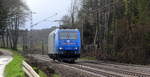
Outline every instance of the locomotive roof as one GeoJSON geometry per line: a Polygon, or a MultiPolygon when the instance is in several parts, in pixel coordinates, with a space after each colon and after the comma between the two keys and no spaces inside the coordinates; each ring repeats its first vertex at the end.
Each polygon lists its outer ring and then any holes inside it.
{"type": "Polygon", "coordinates": [[[54,30],[54,32],[61,31],[80,31],[77,29],[58,29],[54,30]]]}
{"type": "Polygon", "coordinates": [[[80,31],[77,29],[56,29],[49,34],[51,34],[55,33],[59,31],[80,31]]]}
{"type": "Polygon", "coordinates": [[[57,29],[60,30],[79,30],[77,29],[57,29]]]}

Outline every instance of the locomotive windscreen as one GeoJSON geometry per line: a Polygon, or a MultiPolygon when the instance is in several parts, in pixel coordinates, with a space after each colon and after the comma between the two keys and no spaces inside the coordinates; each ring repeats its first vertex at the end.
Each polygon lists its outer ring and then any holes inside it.
{"type": "Polygon", "coordinates": [[[60,32],[59,35],[60,39],[77,39],[77,32],[60,32]]]}

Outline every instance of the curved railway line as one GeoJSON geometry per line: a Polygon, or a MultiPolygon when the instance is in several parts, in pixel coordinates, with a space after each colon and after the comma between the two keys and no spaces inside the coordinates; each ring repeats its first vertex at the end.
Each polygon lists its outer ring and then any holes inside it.
{"type": "MultiPolygon", "coordinates": [[[[56,65],[62,66],[66,68],[72,69],[76,71],[80,71],[81,73],[85,73],[89,74],[93,77],[150,77],[150,73],[149,75],[150,70],[146,72],[141,71],[141,73],[140,70],[141,69],[138,69],[138,67],[131,66],[129,66],[130,68],[131,69],[127,68],[128,66],[116,64],[115,66],[115,64],[103,63],[104,62],[99,63],[95,63],[85,62],[79,61],[74,64],[72,64],[61,62],[57,62],[57,61],[55,62],[47,57],[48,56],[41,56],[39,55],[35,56],[34,54],[34,57],[39,59],[51,62],[55,64],[56,65]],[[133,68],[135,71],[131,70],[132,68],[133,67],[133,68]],[[138,72],[137,70],[138,70],[139,70],[138,72]]],[[[139,67],[140,68],[141,68],[143,67],[139,67]]],[[[150,68],[146,68],[149,69],[150,69],[150,68]]]]}
{"type": "MultiPolygon", "coordinates": [[[[112,77],[113,76],[113,77],[150,77],[150,74],[146,74],[146,73],[140,73],[140,72],[132,72],[132,71],[129,71],[125,69],[112,68],[107,66],[104,66],[105,65],[101,66],[101,65],[98,65],[98,64],[96,65],[96,64],[87,64],[86,62],[85,64],[78,64],[74,66],[79,66],[83,68],[87,68],[93,70],[101,71],[112,74],[112,76],[111,75],[109,77],[111,76],[112,77]],[[116,76],[113,76],[113,75],[116,75],[116,76]],[[117,76],[117,75],[119,75],[117,76]]],[[[108,74],[107,74],[108,75],[108,74]]]]}

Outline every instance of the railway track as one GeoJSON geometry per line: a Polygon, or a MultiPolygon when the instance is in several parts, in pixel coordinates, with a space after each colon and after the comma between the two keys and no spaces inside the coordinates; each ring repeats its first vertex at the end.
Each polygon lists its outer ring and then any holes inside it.
{"type": "MultiPolygon", "coordinates": [[[[150,77],[150,74],[146,73],[143,73],[135,71],[130,71],[126,69],[118,68],[113,67],[106,64],[107,65],[103,64],[98,64],[90,63],[78,62],[74,64],[65,63],[61,62],[54,62],[54,63],[67,68],[73,69],[77,71],[80,71],[81,73],[85,73],[89,74],[93,77],[150,77]]],[[[33,57],[38,58],[42,60],[53,62],[53,60],[49,59],[50,58],[46,56],[42,56],[38,55],[33,57]]]]}
{"type": "MultiPolygon", "coordinates": [[[[86,71],[94,73],[93,75],[96,74],[103,75],[101,76],[108,77],[122,77],[122,76],[116,73],[114,73],[106,71],[100,69],[94,68],[87,66],[83,65],[79,65],[75,64],[76,65],[68,65],[68,66],[76,68],[83,70],[87,70],[86,71]]],[[[66,63],[65,65],[67,65],[66,63]]],[[[83,72],[82,70],[81,72],[83,72]]]]}
{"type": "Polygon", "coordinates": [[[89,62],[85,61],[80,61],[80,63],[84,63],[88,64],[86,63],[90,64],[94,64],[104,66],[102,67],[108,66],[110,69],[110,67],[113,68],[124,69],[125,70],[137,72],[144,73],[150,73],[150,66],[138,65],[129,64],[125,64],[121,63],[123,64],[119,63],[108,62],[100,61],[87,61],[89,62]],[[131,68],[132,68],[132,69],[131,70],[131,68]]]}
{"type": "MultiPolygon", "coordinates": [[[[100,69],[106,72],[112,73],[116,75],[119,75],[123,77],[150,77],[150,74],[142,73],[141,72],[133,72],[133,71],[129,71],[125,69],[112,68],[112,67],[104,66],[104,65],[102,66],[102,65],[96,65],[96,64],[86,64],[87,63],[83,64],[82,66],[86,67],[86,68],[90,68],[94,70],[99,70],[100,69]],[[92,67],[92,68],[91,68],[92,67]]],[[[81,64],[79,64],[78,66],[81,66],[81,64]]]]}

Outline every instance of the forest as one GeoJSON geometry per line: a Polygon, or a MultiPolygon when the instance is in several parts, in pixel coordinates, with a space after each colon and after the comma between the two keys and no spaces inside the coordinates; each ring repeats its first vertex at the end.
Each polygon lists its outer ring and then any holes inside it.
{"type": "MultiPolygon", "coordinates": [[[[70,14],[63,16],[62,20],[62,24],[59,28],[75,28],[79,29],[81,33],[82,49],[81,54],[82,52],[82,56],[87,56],[94,57],[99,60],[107,60],[121,62],[130,63],[141,64],[145,64],[150,63],[150,9],[150,1],[148,0],[73,0],[70,9],[70,14]]],[[[25,3],[21,0],[1,0],[0,3],[0,47],[17,49],[18,42],[21,42],[23,44],[23,48],[29,48],[27,44],[30,38],[31,37],[27,37],[26,33],[29,31],[25,30],[20,30],[20,27],[25,23],[26,19],[29,15],[29,10],[25,3]],[[18,39],[21,37],[21,40],[18,39]]],[[[34,34],[37,31],[33,31],[34,34]]],[[[47,37],[44,35],[45,39],[47,37]]],[[[46,39],[42,40],[46,41],[46,39]]]]}
{"type": "Polygon", "coordinates": [[[121,62],[132,63],[136,63],[141,64],[150,63],[150,12],[150,1],[148,0],[79,0],[81,1],[75,0],[77,1],[72,2],[72,6],[71,8],[70,15],[67,15],[62,18],[63,22],[63,27],[67,26],[65,27],[79,28],[81,32],[82,36],[82,50],[83,56],[92,56],[98,58],[96,59],[104,60],[108,60],[121,62]]]}

